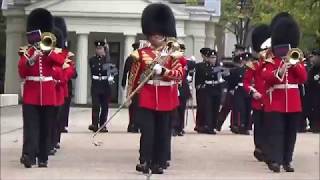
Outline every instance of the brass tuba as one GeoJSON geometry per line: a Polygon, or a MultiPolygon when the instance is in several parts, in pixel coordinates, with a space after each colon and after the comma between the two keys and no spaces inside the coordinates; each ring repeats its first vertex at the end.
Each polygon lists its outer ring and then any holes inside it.
{"type": "Polygon", "coordinates": [[[53,49],[56,45],[57,41],[56,37],[53,33],[47,32],[45,32],[41,34],[40,49],[43,51],[49,51],[53,49]]]}
{"type": "Polygon", "coordinates": [[[291,48],[293,49],[289,50],[285,58],[285,62],[291,65],[295,65],[300,62],[303,62],[304,60],[304,55],[302,51],[303,50],[301,50],[297,48],[291,48]]]}

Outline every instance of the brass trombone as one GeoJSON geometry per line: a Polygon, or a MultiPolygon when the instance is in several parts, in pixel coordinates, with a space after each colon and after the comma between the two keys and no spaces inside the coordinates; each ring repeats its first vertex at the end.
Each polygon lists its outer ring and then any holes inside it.
{"type": "Polygon", "coordinates": [[[49,51],[53,49],[56,45],[57,41],[56,37],[53,33],[47,32],[45,32],[41,34],[41,40],[39,46],[42,51],[49,51]]]}

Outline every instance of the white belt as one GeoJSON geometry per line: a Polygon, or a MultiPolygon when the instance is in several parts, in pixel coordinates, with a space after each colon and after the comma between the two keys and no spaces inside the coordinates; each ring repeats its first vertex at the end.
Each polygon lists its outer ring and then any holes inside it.
{"type": "Polygon", "coordinates": [[[169,81],[155,80],[150,80],[146,83],[150,85],[161,86],[171,86],[175,84],[175,81],[169,81]]]}
{"type": "Polygon", "coordinates": [[[238,86],[243,86],[243,83],[238,83],[238,86]]]}
{"type": "Polygon", "coordinates": [[[210,85],[219,84],[221,82],[212,80],[206,80],[205,83],[206,84],[210,85]]]}
{"type": "Polygon", "coordinates": [[[97,80],[107,80],[108,78],[108,76],[97,76],[93,75],[92,78],[92,79],[97,80]]]}
{"type": "Polygon", "coordinates": [[[278,89],[296,89],[300,88],[298,86],[298,84],[276,84],[274,85],[266,91],[268,92],[266,93],[269,93],[269,98],[271,104],[272,101],[272,94],[273,90],[278,89]]]}
{"type": "Polygon", "coordinates": [[[43,81],[44,82],[49,81],[53,81],[53,80],[52,76],[28,76],[24,79],[31,81],[43,81]]]}
{"type": "Polygon", "coordinates": [[[294,89],[299,88],[298,85],[299,84],[277,84],[273,86],[272,89],[294,89]]]}

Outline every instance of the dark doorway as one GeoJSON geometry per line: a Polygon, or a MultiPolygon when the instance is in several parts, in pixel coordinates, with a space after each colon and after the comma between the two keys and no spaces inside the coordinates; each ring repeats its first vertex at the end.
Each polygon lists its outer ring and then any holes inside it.
{"type": "MultiPolygon", "coordinates": [[[[120,42],[108,42],[110,54],[111,63],[115,64],[118,70],[119,70],[120,54],[120,42]]],[[[111,86],[111,98],[110,102],[113,103],[118,103],[118,90],[119,86],[118,85],[119,79],[119,75],[117,75],[114,79],[115,83],[112,85],[111,86]]]]}

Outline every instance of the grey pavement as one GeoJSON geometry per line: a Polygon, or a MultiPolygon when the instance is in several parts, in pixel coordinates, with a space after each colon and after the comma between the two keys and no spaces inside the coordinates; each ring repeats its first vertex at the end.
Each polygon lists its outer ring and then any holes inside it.
{"type": "MultiPolygon", "coordinates": [[[[147,179],[147,177],[135,171],[135,166],[138,161],[139,138],[139,134],[132,134],[126,133],[126,128],[128,121],[128,113],[127,109],[122,110],[109,125],[110,133],[98,135],[97,139],[103,142],[102,146],[97,147],[92,144],[92,134],[86,129],[90,122],[91,112],[90,108],[71,108],[70,118],[69,133],[63,134],[61,148],[55,156],[50,156],[49,164],[49,168],[37,168],[36,166],[30,169],[25,169],[19,162],[22,144],[22,127],[21,106],[1,108],[1,180],[23,180],[28,179],[32,180],[71,179],[81,180],[98,179],[130,179],[139,180],[147,179]]],[[[193,132],[194,123],[190,110],[187,129],[187,134],[183,137],[174,137],[172,143],[173,159],[171,163],[172,166],[166,171],[164,175],[152,175],[149,179],[186,179],[190,180],[203,179],[224,179],[229,180],[233,179],[250,180],[270,179],[281,180],[291,179],[304,180],[319,180],[319,135],[310,133],[299,134],[297,139],[296,148],[294,155],[294,165],[297,172],[291,173],[287,173],[283,171],[278,174],[273,173],[269,171],[264,163],[258,162],[254,159],[252,154],[253,148],[253,136],[234,135],[228,129],[228,123],[225,124],[222,131],[216,135],[209,135],[197,134],[193,132]]],[[[111,113],[115,111],[115,109],[111,109],[111,113]]]]}

